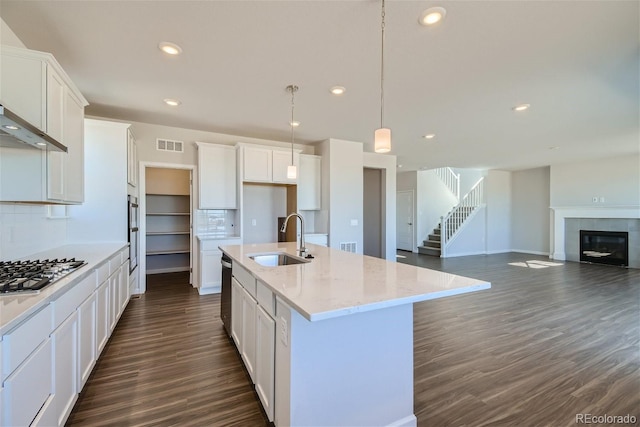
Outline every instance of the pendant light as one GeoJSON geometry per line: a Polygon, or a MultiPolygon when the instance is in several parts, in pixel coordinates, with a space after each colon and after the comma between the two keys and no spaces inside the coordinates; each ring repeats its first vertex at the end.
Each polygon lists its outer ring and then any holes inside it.
{"type": "Polygon", "coordinates": [[[294,121],[294,95],[298,89],[298,85],[290,85],[286,88],[291,94],[291,119],[290,123],[291,131],[291,164],[287,168],[287,179],[297,179],[297,169],[294,163],[294,128],[300,124],[294,121]]]}
{"type": "Polygon", "coordinates": [[[374,149],[376,153],[388,153],[391,149],[391,130],[384,127],[384,51],[385,29],[385,0],[382,0],[381,25],[381,76],[380,85],[381,101],[380,128],[375,131],[374,140],[374,149]]]}

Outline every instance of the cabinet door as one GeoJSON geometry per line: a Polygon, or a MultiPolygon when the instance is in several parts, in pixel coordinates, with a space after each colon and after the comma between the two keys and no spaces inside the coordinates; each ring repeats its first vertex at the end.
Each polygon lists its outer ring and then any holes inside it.
{"type": "Polygon", "coordinates": [[[97,313],[96,324],[96,331],[97,355],[99,355],[106,343],[109,337],[110,315],[110,279],[106,279],[97,289],[96,294],[97,299],[96,302],[97,313]]]}
{"type": "Polygon", "coordinates": [[[82,203],[84,200],[84,107],[79,99],[68,89],[66,93],[64,113],[63,143],[67,146],[68,152],[64,155],[64,169],[63,173],[64,189],[64,201],[74,203],[82,203]]]}
{"type": "Polygon", "coordinates": [[[273,151],[271,149],[248,147],[243,147],[243,181],[264,182],[272,182],[272,155],[273,151]]]}
{"type": "Polygon", "coordinates": [[[119,300],[119,317],[121,316],[125,309],[130,299],[129,282],[129,260],[126,260],[119,270],[120,275],[118,285],[119,283],[119,294],[118,292],[119,300]]]}
{"type": "Polygon", "coordinates": [[[321,157],[317,156],[300,154],[300,165],[298,181],[297,196],[297,200],[298,210],[321,210],[321,157]]]}
{"type": "Polygon", "coordinates": [[[58,417],[58,425],[62,427],[69,415],[78,396],[77,381],[78,363],[77,365],[77,324],[78,322],[77,311],[75,311],[52,333],[51,338],[53,346],[53,385],[55,406],[58,417]]]}
{"type": "Polygon", "coordinates": [[[205,250],[200,252],[200,271],[201,275],[200,286],[203,288],[213,288],[220,292],[221,286],[221,281],[222,269],[221,262],[222,252],[215,250],[205,250]]]}
{"type": "Polygon", "coordinates": [[[65,109],[66,85],[60,74],[55,71],[53,67],[47,65],[47,78],[46,103],[47,107],[46,120],[47,126],[46,130],[47,134],[56,140],[66,145],[64,141],[66,137],[63,126],[64,120],[65,109]]]}
{"type": "Polygon", "coordinates": [[[97,348],[96,337],[97,327],[96,323],[97,317],[97,296],[94,292],[88,299],[84,301],[78,309],[78,382],[77,389],[81,390],[88,378],[92,370],[97,358],[97,348]]]}
{"type": "Polygon", "coordinates": [[[2,45],[0,65],[0,103],[39,129],[46,131],[46,95],[47,79],[46,74],[47,68],[46,63],[39,58],[30,57],[21,52],[25,49],[9,48],[2,45]]]}
{"type": "Polygon", "coordinates": [[[242,353],[242,328],[243,318],[242,314],[243,304],[243,297],[242,288],[238,281],[234,278],[232,278],[232,293],[231,297],[232,301],[231,322],[231,335],[239,352],[242,353]]]}
{"type": "Polygon", "coordinates": [[[257,304],[256,300],[243,288],[241,288],[242,296],[242,347],[241,355],[247,370],[253,382],[255,383],[256,345],[256,326],[257,304]]]}
{"type": "Polygon", "coordinates": [[[129,185],[136,187],[137,185],[137,146],[133,135],[129,129],[127,129],[127,180],[129,185]]]}
{"type": "Polygon", "coordinates": [[[109,313],[109,336],[115,328],[119,315],[119,281],[120,277],[119,270],[117,270],[109,277],[109,313]]]}
{"type": "Polygon", "coordinates": [[[255,383],[256,391],[262,403],[269,420],[273,422],[274,412],[275,345],[275,322],[261,306],[258,306],[256,317],[256,379],[255,383]]]}
{"type": "MultiPolygon", "coordinates": [[[[298,180],[297,178],[293,179],[287,178],[287,170],[289,165],[290,167],[292,160],[291,151],[278,151],[274,150],[272,154],[272,181],[278,183],[282,183],[295,184],[298,180]]],[[[298,175],[300,170],[299,165],[299,154],[294,152],[293,159],[293,164],[297,167],[298,175]]]]}
{"type": "Polygon", "coordinates": [[[198,150],[199,194],[199,209],[237,209],[237,204],[236,147],[231,147],[198,143],[198,150]]]}

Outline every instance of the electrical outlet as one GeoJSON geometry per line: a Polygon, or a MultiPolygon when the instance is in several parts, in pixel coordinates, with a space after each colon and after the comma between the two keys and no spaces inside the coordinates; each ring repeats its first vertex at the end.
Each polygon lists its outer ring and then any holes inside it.
{"type": "Polygon", "coordinates": [[[605,198],[604,197],[600,197],[599,201],[600,203],[604,203],[605,202],[605,198]]]}
{"type": "Polygon", "coordinates": [[[251,226],[256,226],[257,224],[257,223],[256,219],[252,219],[251,224],[253,225],[251,226]]]}
{"type": "Polygon", "coordinates": [[[351,219],[350,221],[350,225],[353,226],[358,226],[358,219],[351,219]]]}
{"type": "Polygon", "coordinates": [[[596,196],[595,196],[592,198],[592,202],[595,203],[599,202],[598,201],[598,197],[596,196]]]}

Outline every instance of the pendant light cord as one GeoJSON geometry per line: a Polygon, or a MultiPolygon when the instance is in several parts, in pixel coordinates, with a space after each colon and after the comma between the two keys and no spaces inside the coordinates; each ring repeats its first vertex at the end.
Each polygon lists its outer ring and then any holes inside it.
{"type": "Polygon", "coordinates": [[[385,0],[382,0],[381,23],[381,84],[380,88],[381,96],[381,128],[385,127],[383,124],[384,112],[384,53],[385,31],[385,0]]]}
{"type": "Polygon", "coordinates": [[[294,163],[294,151],[293,153],[294,145],[294,127],[295,129],[294,122],[294,94],[297,89],[297,86],[292,86],[291,91],[291,124],[290,122],[291,130],[291,162],[292,166],[294,163]]]}

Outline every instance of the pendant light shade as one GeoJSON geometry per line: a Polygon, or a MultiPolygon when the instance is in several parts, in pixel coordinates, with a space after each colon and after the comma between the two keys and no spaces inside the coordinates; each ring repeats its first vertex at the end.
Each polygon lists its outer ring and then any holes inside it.
{"type": "Polygon", "coordinates": [[[384,52],[385,30],[385,0],[382,0],[381,23],[381,47],[380,94],[381,101],[380,118],[380,128],[375,131],[374,140],[374,149],[376,153],[387,153],[391,151],[391,129],[384,127],[384,52]]]}
{"type": "Polygon", "coordinates": [[[375,131],[375,136],[374,140],[375,142],[374,147],[376,153],[388,153],[391,149],[391,130],[388,128],[380,128],[375,131]]]}
{"type": "Polygon", "coordinates": [[[294,128],[300,124],[294,120],[294,94],[298,89],[298,85],[290,85],[286,88],[291,94],[291,118],[290,122],[291,132],[291,164],[287,168],[287,179],[297,179],[297,168],[294,163],[294,128]]]}

